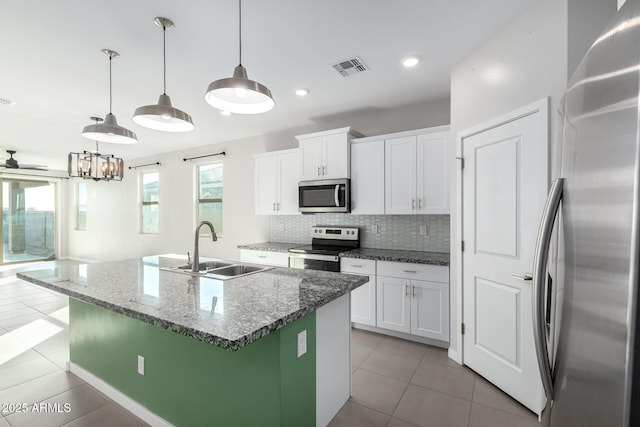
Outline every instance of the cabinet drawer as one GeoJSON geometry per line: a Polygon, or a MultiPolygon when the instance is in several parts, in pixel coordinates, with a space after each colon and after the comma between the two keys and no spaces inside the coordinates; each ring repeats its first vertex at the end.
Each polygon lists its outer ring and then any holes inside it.
{"type": "Polygon", "coordinates": [[[246,262],[279,266],[288,267],[288,253],[279,252],[275,252],[255,250],[245,249],[241,249],[240,253],[241,261],[246,262]]]}
{"type": "Polygon", "coordinates": [[[346,273],[352,273],[368,275],[376,275],[376,261],[372,260],[352,258],[346,258],[342,257],[340,260],[340,271],[346,273]]]}
{"type": "Polygon", "coordinates": [[[382,276],[410,279],[423,280],[445,283],[449,283],[449,268],[446,266],[438,266],[423,264],[397,262],[383,261],[377,261],[377,275],[382,276]]]}

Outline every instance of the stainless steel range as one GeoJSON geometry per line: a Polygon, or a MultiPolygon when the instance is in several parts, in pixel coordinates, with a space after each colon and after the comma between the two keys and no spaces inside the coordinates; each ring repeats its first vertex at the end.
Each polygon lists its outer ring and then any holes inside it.
{"type": "Polygon", "coordinates": [[[339,253],[360,247],[359,246],[359,229],[355,227],[315,226],[311,229],[312,245],[298,247],[289,249],[289,268],[309,269],[340,272],[340,262],[339,253]]]}

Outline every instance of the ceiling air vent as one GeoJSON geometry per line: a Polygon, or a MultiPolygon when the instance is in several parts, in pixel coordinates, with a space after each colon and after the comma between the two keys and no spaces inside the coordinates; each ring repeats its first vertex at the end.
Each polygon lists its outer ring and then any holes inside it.
{"type": "Polygon", "coordinates": [[[332,66],[338,72],[344,77],[346,77],[366,71],[371,70],[358,56],[338,62],[332,66]]]}
{"type": "Polygon", "coordinates": [[[0,98],[0,106],[11,106],[15,104],[15,101],[13,101],[6,99],[0,98]]]}

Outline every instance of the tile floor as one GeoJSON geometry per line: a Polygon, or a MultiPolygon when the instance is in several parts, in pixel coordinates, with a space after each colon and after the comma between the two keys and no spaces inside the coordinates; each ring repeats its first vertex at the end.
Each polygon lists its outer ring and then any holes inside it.
{"type": "MultiPolygon", "coordinates": [[[[544,427],[533,414],[472,371],[449,360],[445,350],[354,329],[352,337],[352,397],[331,422],[329,426],[373,426],[514,427],[544,427]]],[[[0,271],[0,406],[0,427],[15,426],[43,427],[58,426],[141,426],[146,424],[89,385],[63,369],[68,358],[68,298],[14,278],[17,270],[44,268],[54,263],[46,262],[0,271]],[[25,404],[27,412],[22,412],[9,404],[25,404]]]]}

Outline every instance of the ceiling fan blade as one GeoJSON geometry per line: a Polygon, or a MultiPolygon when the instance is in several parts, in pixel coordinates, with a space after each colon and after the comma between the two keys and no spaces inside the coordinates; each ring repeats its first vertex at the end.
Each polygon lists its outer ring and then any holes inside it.
{"type": "Polygon", "coordinates": [[[48,166],[47,165],[27,164],[20,164],[18,168],[19,169],[39,170],[47,171],[48,170],[48,166]]]}

